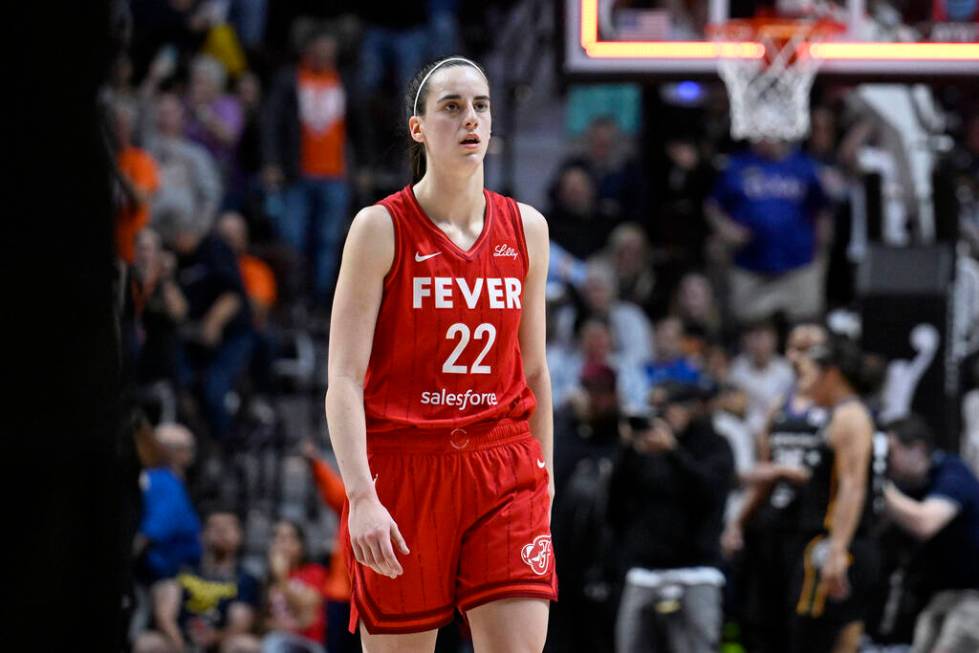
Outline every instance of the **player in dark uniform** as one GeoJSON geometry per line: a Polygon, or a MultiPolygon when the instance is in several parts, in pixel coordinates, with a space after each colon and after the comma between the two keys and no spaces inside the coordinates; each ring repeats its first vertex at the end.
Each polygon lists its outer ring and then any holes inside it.
{"type": "Polygon", "coordinates": [[[786,353],[796,375],[795,387],[771,412],[766,430],[758,440],[758,463],[747,478],[748,488],[745,501],[737,516],[729,523],[722,538],[725,553],[732,555],[743,548],[740,576],[744,578],[744,619],[745,641],[754,653],[783,653],[787,642],[790,611],[786,600],[796,556],[795,540],[799,516],[798,487],[809,480],[811,473],[807,463],[814,458],[808,454],[820,447],[827,416],[827,409],[815,405],[809,393],[818,371],[808,356],[810,348],[826,343],[826,330],[821,324],[805,323],[794,326],[788,337],[786,353]]]}
{"type": "Polygon", "coordinates": [[[834,335],[824,344],[810,349],[810,358],[818,369],[810,394],[816,403],[830,411],[819,445],[806,452],[804,462],[811,471],[811,478],[799,491],[798,545],[800,551],[793,580],[794,615],[791,627],[790,650],[796,653],[853,653],[857,651],[869,598],[878,573],[878,549],[871,533],[876,503],[874,494],[882,485],[874,480],[883,476],[886,447],[875,446],[875,428],[873,418],[859,396],[866,390],[863,355],[853,340],[834,335]]]}

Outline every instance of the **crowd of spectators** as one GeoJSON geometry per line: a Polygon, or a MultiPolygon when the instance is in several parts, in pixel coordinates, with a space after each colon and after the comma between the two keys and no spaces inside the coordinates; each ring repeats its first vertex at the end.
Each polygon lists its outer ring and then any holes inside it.
{"type": "MultiPolygon", "coordinates": [[[[360,645],[345,632],[350,590],[342,557],[319,558],[326,546],[309,546],[301,522],[276,521],[259,578],[241,564],[244,506],[217,501],[202,478],[208,463],[247,445],[248,411],[262,411],[279,387],[272,373],[286,329],[306,329],[323,344],[340,249],[353,207],[374,201],[407,181],[394,139],[399,92],[423,61],[467,46],[457,1],[404,2],[383,11],[368,7],[306,19],[256,0],[133,2],[132,47],[118,62],[102,97],[117,166],[117,247],[123,272],[124,341],[129,384],[162,406],[143,478],[143,505],[135,551],[139,589],[132,644],[135,651],[355,651],[360,645]]],[[[751,641],[725,626],[752,623],[739,608],[738,558],[720,544],[762,462],[759,449],[773,406],[784,400],[798,379],[782,343],[792,323],[823,320],[829,309],[852,308],[852,261],[844,207],[855,155],[840,146],[849,136],[837,122],[839,105],[816,106],[808,143],[761,142],[746,148],[719,141],[709,129],[670,132],[649,153],[610,116],[598,115],[555,168],[545,209],[553,244],[548,289],[548,359],[554,392],[556,486],[554,532],[562,594],[552,613],[550,651],[717,650],[723,636],[732,647],[751,641]]],[[[936,457],[924,426],[894,426],[892,441],[924,453],[904,455],[886,503],[898,527],[930,543],[912,558],[979,557],[979,492],[974,475],[951,454],[936,457]]],[[[914,594],[925,611],[915,637],[953,647],[973,640],[979,578],[973,574],[914,594]]],[[[302,451],[324,504],[339,514],[344,490],[330,464],[309,444],[302,451]]],[[[973,119],[969,139],[956,152],[966,188],[979,177],[979,120],[973,119]]],[[[965,404],[967,427],[979,424],[974,397],[965,404]]],[[[962,226],[967,238],[979,218],[966,216],[962,226]]]]}

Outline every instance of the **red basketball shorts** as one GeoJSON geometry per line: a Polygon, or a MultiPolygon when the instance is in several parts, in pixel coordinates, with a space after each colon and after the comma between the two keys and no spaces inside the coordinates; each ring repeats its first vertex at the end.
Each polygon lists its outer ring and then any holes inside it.
{"type": "Polygon", "coordinates": [[[368,458],[379,499],[393,516],[411,552],[407,555],[396,552],[405,573],[393,580],[355,562],[346,530],[347,511],[342,515],[342,538],[353,583],[350,629],[354,631],[360,619],[371,634],[423,632],[450,623],[456,610],[463,612],[498,599],[521,597],[554,600],[558,594],[550,529],[548,478],[539,444],[525,423],[502,423],[478,436],[462,430],[425,434],[372,434],[368,441],[368,458]]]}

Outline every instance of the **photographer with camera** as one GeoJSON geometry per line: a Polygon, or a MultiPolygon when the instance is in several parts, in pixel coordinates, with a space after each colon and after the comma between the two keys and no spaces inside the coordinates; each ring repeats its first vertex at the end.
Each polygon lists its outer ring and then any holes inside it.
{"type": "Polygon", "coordinates": [[[622,653],[657,651],[710,652],[718,649],[722,619],[722,577],[719,541],[727,495],[734,478],[733,454],[726,440],[714,431],[709,412],[710,388],[703,385],[669,382],[656,387],[651,396],[653,415],[629,417],[623,425],[623,442],[610,480],[608,518],[614,532],[625,581],[616,624],[616,650],[622,653]]]}

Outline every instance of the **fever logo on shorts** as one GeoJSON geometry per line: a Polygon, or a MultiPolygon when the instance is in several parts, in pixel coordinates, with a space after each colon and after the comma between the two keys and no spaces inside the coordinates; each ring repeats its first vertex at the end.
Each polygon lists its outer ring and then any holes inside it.
{"type": "Polygon", "coordinates": [[[523,546],[521,550],[521,558],[532,570],[537,575],[546,575],[549,570],[552,557],[551,552],[552,544],[550,535],[540,535],[535,538],[532,543],[523,546]]]}

